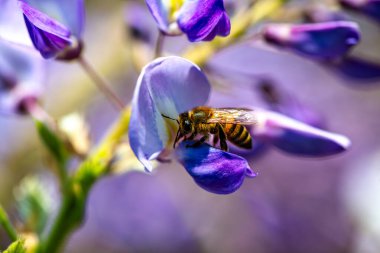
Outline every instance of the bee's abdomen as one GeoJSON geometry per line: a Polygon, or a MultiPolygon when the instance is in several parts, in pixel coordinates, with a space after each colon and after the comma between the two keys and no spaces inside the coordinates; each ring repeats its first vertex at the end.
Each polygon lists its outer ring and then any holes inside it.
{"type": "Polygon", "coordinates": [[[248,130],[245,126],[237,124],[225,124],[224,126],[224,130],[226,134],[228,140],[237,146],[243,148],[247,149],[251,149],[252,147],[252,139],[248,130]]]}

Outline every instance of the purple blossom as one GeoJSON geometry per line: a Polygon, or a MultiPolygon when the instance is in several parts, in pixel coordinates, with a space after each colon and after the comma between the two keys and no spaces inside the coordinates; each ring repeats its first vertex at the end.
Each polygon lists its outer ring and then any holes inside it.
{"type": "Polygon", "coordinates": [[[268,144],[272,145],[277,148],[288,153],[301,156],[320,157],[334,155],[342,152],[348,149],[351,144],[349,139],[345,136],[333,133],[316,128],[281,114],[264,110],[256,109],[256,114],[259,122],[250,130],[253,138],[268,144]]]}
{"type": "Polygon", "coordinates": [[[340,2],[344,7],[358,11],[363,13],[371,17],[377,21],[380,22],[380,0],[340,0],[340,2]]]}
{"type": "MultiPolygon", "coordinates": [[[[167,57],[157,59],[146,66],[140,75],[132,101],[132,111],[129,132],[130,145],[134,153],[148,171],[153,170],[150,161],[156,159],[166,150],[170,149],[174,137],[167,119],[163,118],[162,114],[177,119],[179,114],[198,106],[206,104],[210,93],[210,85],[206,77],[196,65],[180,57],[167,57]]],[[[230,193],[238,189],[246,174],[251,176],[255,175],[250,170],[245,159],[211,147],[205,144],[195,148],[186,148],[186,143],[177,147],[176,157],[185,167],[189,173],[202,188],[215,193],[230,193]]]]}
{"type": "Polygon", "coordinates": [[[69,60],[78,58],[81,52],[82,48],[81,36],[83,31],[84,17],[84,4],[82,0],[58,1],[54,1],[50,8],[45,8],[41,2],[35,1],[23,1],[19,1],[19,5],[23,13],[26,25],[33,44],[45,59],[56,58],[65,60],[69,60]],[[49,10],[53,13],[58,13],[59,20],[53,18],[48,15],[49,10]],[[45,13],[42,9],[47,9],[45,13]]]}
{"type": "Polygon", "coordinates": [[[191,42],[204,41],[209,41],[213,39],[217,36],[228,36],[230,32],[230,20],[225,10],[224,5],[222,0],[194,0],[174,1],[152,0],[145,0],[160,30],[167,35],[177,35],[182,32],[186,34],[188,38],[191,42]]]}
{"type": "Polygon", "coordinates": [[[330,22],[314,24],[303,24],[299,25],[285,24],[273,24],[267,25],[264,31],[264,37],[267,42],[282,48],[288,49],[310,58],[318,60],[332,60],[343,56],[354,46],[360,41],[360,34],[358,25],[354,22],[342,21],[337,21],[335,22],[330,22]]]}
{"type": "Polygon", "coordinates": [[[42,93],[42,84],[44,75],[42,62],[38,56],[31,49],[0,40],[0,114],[11,115],[28,113],[31,108],[39,99],[42,93]]]}

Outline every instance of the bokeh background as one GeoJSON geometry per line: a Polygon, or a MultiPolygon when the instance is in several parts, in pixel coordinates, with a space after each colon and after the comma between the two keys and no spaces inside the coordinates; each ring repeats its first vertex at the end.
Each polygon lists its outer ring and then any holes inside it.
{"type": "MultiPolygon", "coordinates": [[[[279,252],[342,252],[375,253],[380,251],[380,79],[353,79],[329,67],[286,52],[271,49],[259,42],[246,41],[224,50],[211,58],[208,67],[213,81],[223,83],[224,87],[219,93],[212,96],[210,104],[215,105],[268,107],[262,97],[259,88],[261,77],[265,77],[283,93],[297,100],[301,106],[311,108],[321,120],[323,127],[331,131],[343,134],[351,139],[352,145],[348,151],[336,156],[316,159],[293,156],[271,148],[260,154],[250,158],[250,165],[260,175],[253,179],[246,179],[241,189],[235,193],[227,196],[214,195],[199,188],[183,168],[177,163],[163,164],[151,175],[140,172],[129,172],[108,176],[99,181],[92,190],[87,206],[86,221],[73,235],[64,251],[68,253],[93,252],[279,252]]],[[[125,20],[131,15],[126,10],[126,5],[136,1],[109,1],[93,0],[87,2],[87,19],[84,39],[86,43],[85,56],[113,86],[126,103],[130,100],[138,74],[131,59],[133,54],[146,54],[142,48],[133,47],[125,20]]],[[[59,202],[46,153],[39,142],[33,123],[29,118],[13,117],[0,117],[0,201],[10,212],[12,219],[17,220],[15,209],[15,188],[25,176],[39,174],[42,186],[51,192],[53,211],[59,202]]],[[[79,65],[48,61],[45,99],[46,111],[58,118],[74,111],[81,113],[90,124],[93,143],[97,142],[116,118],[118,114],[94,87],[79,65]]],[[[380,25],[363,16],[351,13],[353,19],[359,23],[362,31],[362,43],[351,53],[380,64],[380,25]]],[[[179,54],[188,44],[184,37],[167,39],[164,50],[172,54],[179,54]]],[[[148,14],[140,21],[152,25],[150,33],[154,41],[156,35],[153,20],[148,14]]],[[[10,241],[0,228],[0,247],[5,248],[10,241]]],[[[293,6],[310,4],[314,1],[294,1],[293,6]]]]}

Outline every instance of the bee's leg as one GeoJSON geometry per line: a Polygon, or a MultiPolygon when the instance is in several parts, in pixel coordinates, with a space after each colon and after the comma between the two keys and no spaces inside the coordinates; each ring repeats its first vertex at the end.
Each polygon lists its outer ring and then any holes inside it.
{"type": "Polygon", "coordinates": [[[173,149],[175,149],[176,144],[182,136],[180,132],[180,129],[178,129],[175,140],[173,144],[173,149]]]}
{"type": "Polygon", "coordinates": [[[210,134],[209,136],[209,134],[205,134],[202,138],[192,144],[187,146],[188,147],[195,147],[199,146],[209,139],[210,134]]]}
{"type": "Polygon", "coordinates": [[[192,140],[196,137],[197,133],[195,130],[188,138],[185,139],[188,140],[192,140]]]}
{"type": "Polygon", "coordinates": [[[219,140],[219,133],[215,133],[213,137],[213,145],[215,148],[219,140]]]}
{"type": "Polygon", "coordinates": [[[221,150],[226,151],[228,151],[227,138],[223,128],[221,124],[218,124],[218,130],[220,142],[220,146],[221,150]]]}

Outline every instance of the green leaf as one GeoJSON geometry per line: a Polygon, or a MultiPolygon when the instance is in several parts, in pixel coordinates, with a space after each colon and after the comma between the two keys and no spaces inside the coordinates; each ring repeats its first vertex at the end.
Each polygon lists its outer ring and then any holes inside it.
{"type": "Polygon", "coordinates": [[[64,143],[58,135],[53,131],[44,123],[40,121],[36,120],[35,122],[36,128],[41,139],[45,146],[55,159],[60,167],[61,169],[65,167],[67,159],[68,159],[69,155],[69,153],[66,148],[64,143]]]}
{"type": "Polygon", "coordinates": [[[26,249],[24,245],[24,240],[19,239],[11,244],[3,253],[26,253],[26,249]]]}
{"type": "Polygon", "coordinates": [[[17,209],[24,225],[28,230],[36,232],[40,236],[43,232],[47,223],[49,214],[52,210],[53,201],[51,198],[51,193],[49,189],[44,180],[36,176],[28,176],[21,181],[20,185],[16,188],[14,192],[17,203],[17,209]]]}

